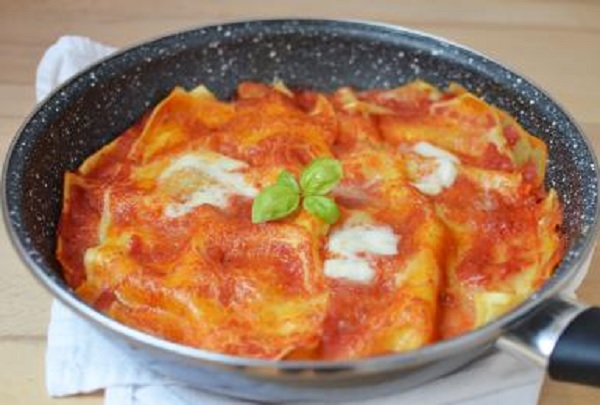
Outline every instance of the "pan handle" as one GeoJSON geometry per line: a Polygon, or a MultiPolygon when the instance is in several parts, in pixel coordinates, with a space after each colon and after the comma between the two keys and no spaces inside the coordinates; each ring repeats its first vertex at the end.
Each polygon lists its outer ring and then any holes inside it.
{"type": "Polygon", "coordinates": [[[497,342],[497,346],[501,349],[519,357],[528,359],[539,366],[547,368],[549,376],[553,379],[561,381],[571,382],[600,387],[600,308],[587,306],[576,301],[561,297],[551,299],[538,311],[517,324],[514,328],[506,332],[497,342]]]}

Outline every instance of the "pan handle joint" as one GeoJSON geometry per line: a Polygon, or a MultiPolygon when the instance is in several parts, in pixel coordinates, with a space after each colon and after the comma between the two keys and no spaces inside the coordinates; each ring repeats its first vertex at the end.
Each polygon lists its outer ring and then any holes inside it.
{"type": "Polygon", "coordinates": [[[533,314],[524,319],[498,339],[497,347],[517,357],[526,359],[541,367],[546,368],[551,378],[562,381],[572,382],[600,387],[600,308],[590,307],[578,302],[562,297],[552,299],[545,305],[533,314]]]}

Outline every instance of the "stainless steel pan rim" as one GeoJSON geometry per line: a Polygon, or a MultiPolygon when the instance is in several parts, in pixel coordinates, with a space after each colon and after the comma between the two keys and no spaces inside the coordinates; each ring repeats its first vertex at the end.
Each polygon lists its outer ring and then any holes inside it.
{"type": "MultiPolygon", "coordinates": [[[[350,369],[360,371],[396,369],[399,365],[406,366],[417,365],[443,357],[462,352],[471,347],[479,346],[484,342],[492,342],[504,333],[506,329],[544,304],[546,300],[557,295],[569,282],[590,254],[597,236],[600,207],[597,194],[594,222],[585,229],[584,235],[569,250],[556,271],[557,276],[553,277],[536,293],[516,308],[488,325],[452,339],[439,342],[408,353],[382,356],[358,360],[344,361],[282,361],[255,359],[217,353],[172,343],[136,330],[122,324],[93,309],[75,296],[73,292],[60,286],[53,277],[49,276],[27,252],[17,234],[8,208],[6,180],[10,174],[8,170],[11,156],[19,138],[18,136],[13,139],[7,153],[3,169],[3,181],[1,186],[4,220],[11,240],[21,259],[39,281],[61,301],[87,319],[122,336],[135,345],[143,345],[160,352],[167,352],[185,359],[202,361],[224,366],[286,370],[327,370],[350,369]]],[[[272,22],[277,23],[290,22],[295,24],[314,23],[354,24],[373,27],[381,27],[393,31],[399,35],[407,33],[429,39],[479,56],[488,62],[497,65],[519,77],[523,76],[503,67],[503,65],[480,53],[464,46],[433,35],[395,25],[354,20],[292,19],[271,19],[267,20],[247,20],[215,25],[211,24],[198,26],[172,35],[188,33],[199,29],[230,25],[272,22]]],[[[18,134],[22,132],[29,120],[36,116],[46,103],[55,97],[72,82],[94,70],[97,66],[118,58],[143,44],[147,44],[153,41],[145,42],[129,47],[107,57],[80,73],[58,88],[41,102],[25,121],[18,134]]],[[[546,92],[526,78],[522,80],[560,107],[546,92]]],[[[598,185],[597,159],[593,152],[595,176],[598,185]]],[[[589,140],[583,135],[583,140],[589,151],[593,151],[589,140]]],[[[561,107],[562,111],[577,128],[576,121],[561,107]]],[[[169,35],[155,39],[166,39],[169,35]]]]}

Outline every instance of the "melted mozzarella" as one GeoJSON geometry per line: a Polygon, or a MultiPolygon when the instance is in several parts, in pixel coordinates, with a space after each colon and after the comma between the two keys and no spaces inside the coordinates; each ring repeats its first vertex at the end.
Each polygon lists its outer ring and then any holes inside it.
{"type": "Polygon", "coordinates": [[[346,226],[332,233],[328,243],[328,251],[336,257],[325,261],[324,273],[328,278],[341,278],[355,282],[365,284],[371,282],[375,275],[375,271],[372,267],[369,259],[379,255],[393,255],[397,254],[398,237],[389,226],[355,225],[357,226],[346,226]]]}
{"type": "Polygon", "coordinates": [[[427,142],[419,142],[412,148],[416,153],[423,157],[435,160],[435,170],[429,174],[412,183],[418,190],[427,195],[436,195],[442,192],[444,188],[451,187],[455,180],[458,172],[457,166],[460,162],[458,158],[452,154],[442,149],[436,147],[427,142]]]}
{"type": "Polygon", "coordinates": [[[331,234],[328,245],[329,251],[347,257],[354,257],[358,254],[363,253],[369,253],[381,255],[392,255],[397,254],[397,245],[398,239],[390,226],[368,226],[362,225],[360,226],[345,227],[331,234]]]}
{"type": "Polygon", "coordinates": [[[243,174],[238,171],[248,166],[243,162],[229,158],[223,155],[211,152],[204,152],[183,155],[163,171],[159,177],[159,181],[163,181],[174,175],[185,175],[185,171],[199,171],[205,179],[198,184],[195,190],[190,193],[181,203],[171,203],[166,206],[164,212],[166,216],[172,218],[185,215],[200,205],[207,204],[222,208],[226,207],[230,197],[234,195],[240,195],[248,197],[255,197],[259,190],[246,182],[243,174]]]}
{"type": "Polygon", "coordinates": [[[370,265],[368,261],[363,259],[330,259],[325,261],[324,266],[324,272],[327,277],[334,278],[342,278],[361,283],[370,283],[374,277],[375,273],[374,269],[370,265]]]}

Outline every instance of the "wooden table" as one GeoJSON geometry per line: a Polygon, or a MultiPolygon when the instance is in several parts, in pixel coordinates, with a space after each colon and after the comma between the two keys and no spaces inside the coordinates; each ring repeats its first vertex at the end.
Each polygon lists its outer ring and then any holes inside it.
{"type": "MultiPolygon", "coordinates": [[[[11,139],[21,122],[34,105],[34,86],[36,66],[45,49],[61,35],[70,34],[83,35],[119,47],[194,25],[247,18],[293,16],[310,16],[378,20],[431,32],[473,47],[522,72],[546,89],[572,113],[600,153],[600,3],[592,0],[522,0],[485,2],[477,0],[439,1],[343,1],[306,0],[293,3],[271,0],[249,2],[221,1],[136,0],[132,1],[70,0],[54,1],[0,0],[0,157],[4,155],[11,139]]],[[[49,399],[44,389],[44,356],[46,327],[48,322],[50,297],[33,279],[14,253],[3,228],[0,237],[0,404],[101,403],[101,394],[71,399],[49,399]]],[[[541,404],[600,403],[600,390],[546,381],[541,397],[541,404]]],[[[600,305],[600,255],[596,254],[591,270],[579,292],[581,298],[590,303],[600,305]]]]}

